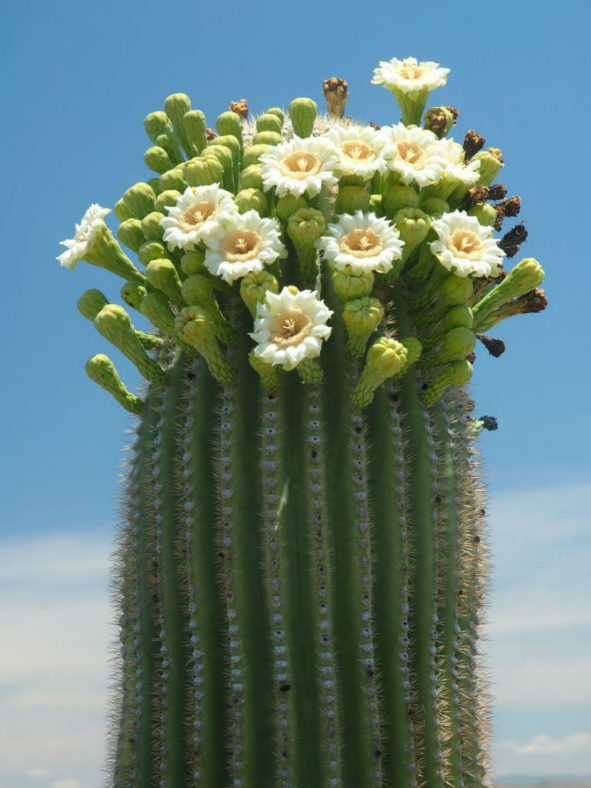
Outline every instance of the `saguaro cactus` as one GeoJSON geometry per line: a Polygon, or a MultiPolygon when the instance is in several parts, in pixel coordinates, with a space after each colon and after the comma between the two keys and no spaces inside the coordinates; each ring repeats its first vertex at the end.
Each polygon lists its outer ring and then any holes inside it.
{"type": "Polygon", "coordinates": [[[121,631],[120,695],[112,751],[112,786],[291,788],[463,787],[488,785],[487,696],[480,663],[478,633],[487,577],[484,508],[474,438],[495,420],[474,418],[465,385],[470,379],[476,339],[497,356],[505,344],[482,333],[510,315],[545,307],[540,264],[527,258],[507,272],[502,266],[526,238],[522,224],[495,239],[504,217],[516,215],[521,203],[494,180],[504,163],[500,152],[472,130],[462,145],[446,138],[459,113],[451,107],[425,108],[430,90],[445,83],[448,69],[410,59],[380,64],[373,81],[393,90],[403,122],[380,129],[345,117],[348,83],[334,77],[323,83],[329,114],[321,116],[311,98],[294,99],[285,115],[275,106],[251,121],[245,99],[216,119],[217,136],[184,94],[173,95],[144,122],[153,144],[143,159],[159,175],[129,188],[115,206],[120,242],[138,255],[138,266],[125,254],[103,220],[107,210],[91,205],[59,260],[70,269],[81,258],[123,277],[122,300],[154,324],[148,334],[135,328],[126,309],[92,289],[79,299],[80,312],[135,364],[148,383],[141,397],[127,391],[107,355],[93,356],[87,373],[138,418],[131,443],[117,556],[117,594],[121,631]]]}

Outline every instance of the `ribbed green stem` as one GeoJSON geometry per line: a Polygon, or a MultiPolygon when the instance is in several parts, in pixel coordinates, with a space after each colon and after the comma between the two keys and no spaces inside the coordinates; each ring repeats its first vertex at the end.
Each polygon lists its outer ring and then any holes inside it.
{"type": "Polygon", "coordinates": [[[178,548],[189,645],[186,737],[192,785],[207,788],[222,787],[225,775],[224,754],[223,678],[219,669],[224,653],[219,636],[221,625],[221,607],[216,588],[213,536],[210,525],[214,518],[213,483],[211,471],[213,406],[218,388],[200,358],[192,357],[184,361],[182,371],[187,382],[179,411],[180,418],[176,449],[176,477],[181,494],[178,507],[179,533],[178,548]]]}

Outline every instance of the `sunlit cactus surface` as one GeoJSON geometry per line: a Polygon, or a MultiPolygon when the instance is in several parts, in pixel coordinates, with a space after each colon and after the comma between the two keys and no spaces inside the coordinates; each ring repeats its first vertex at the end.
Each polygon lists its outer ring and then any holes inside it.
{"type": "Polygon", "coordinates": [[[87,362],[87,373],[137,417],[130,442],[116,565],[116,594],[121,636],[117,708],[111,740],[110,786],[285,788],[473,788],[490,785],[488,700],[478,637],[487,583],[485,512],[474,439],[494,418],[475,418],[465,386],[471,378],[476,349],[499,357],[506,345],[486,332],[508,316],[544,309],[543,270],[532,257],[507,266],[527,237],[523,224],[500,228],[520,211],[520,200],[497,181],[504,157],[471,130],[460,144],[449,138],[459,111],[443,105],[426,109],[430,92],[446,82],[448,69],[410,58],[380,63],[372,80],[394,93],[402,118],[391,125],[364,124],[347,115],[348,83],[334,77],[325,82],[326,115],[307,97],[251,116],[246,100],[232,102],[211,127],[185,94],[171,95],[143,124],[152,143],[143,159],[156,175],[131,187],[115,205],[116,239],[103,220],[108,211],[93,203],[58,259],[71,270],[81,258],[121,277],[121,307],[97,289],[84,292],[78,304],[81,313],[135,365],[147,383],[138,395],[126,389],[108,356],[99,353],[87,362]],[[133,327],[134,310],[144,330],[133,327]]]}

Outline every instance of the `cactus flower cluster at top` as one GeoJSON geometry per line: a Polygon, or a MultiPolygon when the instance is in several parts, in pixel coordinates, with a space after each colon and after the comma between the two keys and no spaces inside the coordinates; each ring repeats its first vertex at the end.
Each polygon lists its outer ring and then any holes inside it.
{"type": "Polygon", "coordinates": [[[109,357],[98,353],[87,362],[87,374],[139,417],[124,497],[117,588],[121,617],[122,661],[117,731],[113,738],[113,786],[292,788],[414,786],[466,788],[488,784],[486,695],[476,645],[487,569],[481,541],[482,496],[472,440],[495,419],[475,419],[464,386],[472,376],[476,344],[499,357],[506,345],[485,333],[509,316],[544,309],[543,268],[531,257],[507,266],[528,236],[523,223],[501,229],[522,207],[496,179],[504,166],[502,152],[471,130],[460,143],[450,138],[459,111],[444,105],[426,109],[431,91],[446,84],[449,69],[410,58],[379,63],[372,81],[394,93],[402,119],[390,125],[363,124],[346,115],[348,84],[334,77],[325,81],[326,115],[307,97],[252,117],[245,99],[230,104],[211,127],[185,94],[173,94],[143,124],[152,143],[143,159],[156,176],[130,187],[113,208],[119,224],[115,237],[104,221],[109,210],[91,204],[58,260],[72,270],[81,259],[120,276],[122,307],[95,289],[86,291],[77,303],[82,314],[135,365],[148,384],[139,396],[126,389],[109,357]],[[141,314],[154,327],[147,332],[134,328],[129,309],[141,314]]]}

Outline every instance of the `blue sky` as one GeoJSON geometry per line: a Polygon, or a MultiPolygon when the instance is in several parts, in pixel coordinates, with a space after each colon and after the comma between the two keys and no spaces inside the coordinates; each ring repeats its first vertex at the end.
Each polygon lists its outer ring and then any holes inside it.
{"type": "MultiPolygon", "coordinates": [[[[81,263],[75,273],[60,268],[54,257],[91,201],[111,207],[126,187],[149,175],[141,159],[148,142],[141,123],[171,92],[186,91],[212,122],[231,100],[246,97],[255,113],[306,94],[321,102],[321,80],[334,75],[348,79],[351,95],[348,111],[360,119],[389,124],[399,119],[390,93],[369,83],[377,61],[412,55],[451,68],[448,83],[431,100],[461,109],[455,139],[473,127],[504,152],[506,165],[500,180],[523,198],[522,215],[530,234],[524,253],[538,258],[546,268],[550,306],[544,313],[506,321],[496,332],[509,346],[498,360],[478,355],[473,387],[478,413],[497,416],[501,429],[481,438],[491,501],[490,520],[495,569],[488,633],[489,664],[495,684],[495,753],[499,772],[591,773],[591,664],[590,413],[588,196],[590,105],[585,98],[590,75],[588,48],[590,7],[585,0],[556,3],[497,2],[477,10],[466,3],[324,2],[233,4],[137,1],[88,4],[23,0],[0,10],[4,41],[0,56],[3,79],[3,275],[1,408],[5,416],[0,463],[1,627],[12,643],[0,657],[0,784],[20,788],[92,788],[99,785],[109,664],[108,556],[116,519],[118,471],[128,416],[84,375],[84,362],[96,352],[109,352],[107,344],[76,311],[76,298],[88,287],[100,287],[114,300],[119,296],[112,277],[81,263]]],[[[139,383],[133,368],[118,359],[118,366],[130,389],[139,383]]]]}

